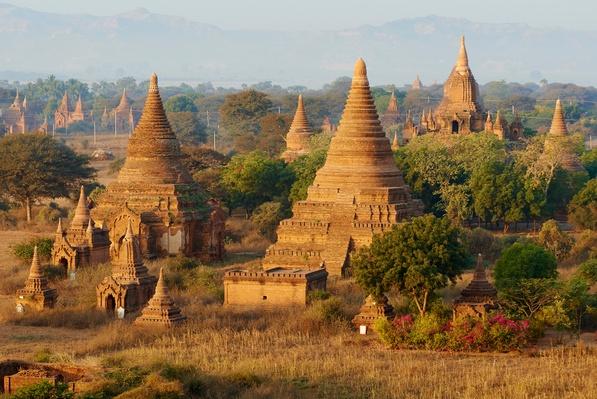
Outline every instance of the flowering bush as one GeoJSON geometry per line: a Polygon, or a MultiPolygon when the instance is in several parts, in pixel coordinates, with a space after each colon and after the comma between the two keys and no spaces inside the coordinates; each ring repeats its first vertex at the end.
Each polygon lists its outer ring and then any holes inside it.
{"type": "Polygon", "coordinates": [[[381,318],[375,323],[374,328],[384,343],[393,348],[401,348],[456,351],[493,351],[504,352],[521,349],[528,343],[530,335],[528,320],[518,321],[508,318],[502,314],[496,314],[484,320],[475,318],[460,318],[454,321],[442,320],[434,315],[419,316],[415,319],[410,315],[397,316],[392,322],[381,318]]]}

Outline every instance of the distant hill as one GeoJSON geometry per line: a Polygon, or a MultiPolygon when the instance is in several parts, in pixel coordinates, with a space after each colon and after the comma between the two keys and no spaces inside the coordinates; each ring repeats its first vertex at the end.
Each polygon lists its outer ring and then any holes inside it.
{"type": "Polygon", "coordinates": [[[3,59],[0,69],[0,79],[24,79],[51,74],[88,80],[113,79],[128,75],[146,79],[152,71],[157,71],[164,80],[191,82],[211,81],[224,85],[237,85],[269,80],[282,85],[303,85],[317,87],[342,75],[350,75],[354,60],[361,55],[368,62],[372,84],[409,83],[419,73],[424,84],[443,81],[448,75],[456,57],[459,35],[465,34],[472,69],[479,81],[502,80],[527,82],[543,80],[597,85],[597,31],[586,32],[557,29],[537,29],[524,24],[488,24],[459,19],[433,16],[398,20],[379,26],[364,26],[346,30],[297,32],[228,30],[178,17],[153,14],[142,8],[112,16],[66,15],[40,12],[7,4],[0,4],[0,37],[3,59]]]}

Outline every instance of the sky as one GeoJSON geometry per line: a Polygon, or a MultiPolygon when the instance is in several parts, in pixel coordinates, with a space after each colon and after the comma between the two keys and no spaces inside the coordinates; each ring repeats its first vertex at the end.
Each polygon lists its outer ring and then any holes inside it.
{"type": "Polygon", "coordinates": [[[349,28],[362,25],[379,25],[396,19],[432,15],[448,17],[462,17],[477,22],[521,22],[536,27],[558,27],[581,30],[596,30],[597,0],[499,0],[491,3],[486,0],[457,0],[252,0],[13,0],[8,3],[41,11],[61,13],[85,13],[95,15],[113,15],[141,7],[155,13],[182,16],[200,22],[212,24],[225,29],[312,30],[349,28]]]}

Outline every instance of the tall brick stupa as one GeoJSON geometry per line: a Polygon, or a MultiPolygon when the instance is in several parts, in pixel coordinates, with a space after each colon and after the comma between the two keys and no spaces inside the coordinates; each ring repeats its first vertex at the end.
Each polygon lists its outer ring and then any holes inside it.
{"type": "Polygon", "coordinates": [[[281,222],[278,228],[278,241],[267,250],[263,267],[297,267],[311,269],[325,266],[331,276],[347,274],[350,261],[350,253],[361,246],[370,244],[374,234],[386,231],[394,224],[422,213],[422,202],[411,197],[410,189],[404,182],[401,172],[395,164],[389,140],[383,131],[370,90],[365,62],[360,58],[356,63],[351,87],[337,133],[332,139],[324,166],[317,173],[313,185],[309,187],[307,199],[294,204],[292,217],[281,222]]]}
{"type": "Polygon", "coordinates": [[[281,158],[290,163],[299,157],[308,153],[310,145],[310,139],[313,134],[313,131],[309,124],[305,110],[302,95],[299,95],[296,111],[290,128],[286,138],[286,150],[282,153],[281,158]]]}
{"type": "Polygon", "coordinates": [[[182,156],[179,142],[171,128],[165,113],[159,91],[157,74],[152,74],[142,115],[129,141],[126,160],[115,182],[110,184],[98,200],[98,206],[91,211],[94,220],[104,222],[110,232],[110,240],[116,249],[124,237],[129,219],[132,221],[134,234],[138,237],[142,253],[148,257],[181,253],[187,256],[196,256],[207,260],[221,258],[224,250],[223,241],[224,223],[225,215],[215,201],[208,201],[181,162],[182,156]]]}

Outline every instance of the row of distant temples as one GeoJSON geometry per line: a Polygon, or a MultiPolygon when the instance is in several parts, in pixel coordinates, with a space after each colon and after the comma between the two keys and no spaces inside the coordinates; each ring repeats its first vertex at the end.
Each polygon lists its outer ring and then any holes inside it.
{"type": "MultiPolygon", "coordinates": [[[[1,112],[0,119],[3,125],[6,134],[33,132],[48,133],[50,129],[47,116],[42,123],[36,123],[35,116],[28,106],[26,97],[21,101],[18,90],[13,102],[9,107],[1,112]]],[[[130,101],[126,94],[125,88],[118,104],[111,112],[105,107],[101,116],[98,121],[99,127],[105,129],[112,128],[116,131],[123,132],[132,132],[136,122],[130,101]]],[[[78,122],[85,121],[92,122],[96,121],[92,111],[88,112],[84,111],[83,102],[80,95],[78,97],[73,108],[71,108],[71,100],[66,90],[60,103],[54,113],[53,129],[68,128],[73,124],[78,122]]]]}

